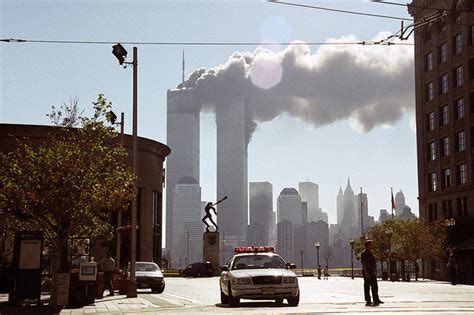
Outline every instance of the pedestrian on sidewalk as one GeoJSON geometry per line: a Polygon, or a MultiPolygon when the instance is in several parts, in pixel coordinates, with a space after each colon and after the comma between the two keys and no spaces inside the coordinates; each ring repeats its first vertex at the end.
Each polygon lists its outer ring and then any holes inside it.
{"type": "Polygon", "coordinates": [[[378,291],[378,287],[376,275],[376,261],[374,256],[371,251],[372,245],[372,240],[366,240],[364,244],[365,248],[361,255],[362,269],[364,281],[364,293],[366,304],[366,306],[377,306],[384,303],[379,298],[378,291]],[[372,292],[373,303],[371,302],[370,289],[372,292]]]}
{"type": "Polygon", "coordinates": [[[115,268],[115,261],[112,257],[112,253],[110,251],[107,253],[107,257],[102,260],[101,260],[99,264],[101,269],[104,273],[104,290],[107,289],[109,290],[109,296],[113,296],[114,294],[113,279],[113,272],[115,268]]]}
{"type": "Polygon", "coordinates": [[[455,258],[453,253],[451,253],[449,257],[447,265],[449,272],[451,283],[452,285],[456,285],[456,279],[457,267],[455,258]]]}
{"type": "Polygon", "coordinates": [[[326,265],[323,272],[324,274],[324,279],[327,280],[328,280],[329,273],[328,270],[328,265],[326,265]]]}

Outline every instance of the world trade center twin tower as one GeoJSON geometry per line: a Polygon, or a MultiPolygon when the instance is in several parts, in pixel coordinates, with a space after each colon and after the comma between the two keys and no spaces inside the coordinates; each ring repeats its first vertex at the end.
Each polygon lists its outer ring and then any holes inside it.
{"type": "MultiPolygon", "coordinates": [[[[177,194],[178,190],[183,191],[181,183],[190,183],[185,178],[192,178],[197,190],[193,189],[200,197],[200,112],[203,105],[197,92],[192,88],[184,89],[168,90],[167,99],[167,144],[171,149],[171,155],[167,158],[166,179],[166,238],[167,247],[171,253],[178,253],[187,250],[186,259],[187,263],[194,262],[191,254],[189,254],[190,232],[184,230],[183,226],[197,226],[201,225],[201,229],[198,228],[200,236],[195,235],[194,238],[202,237],[201,206],[197,207],[189,205],[183,208],[183,202],[176,199],[187,197],[177,194]]],[[[248,213],[248,180],[247,153],[248,137],[246,108],[244,98],[236,98],[221,104],[212,104],[215,109],[217,145],[216,199],[220,199],[228,195],[227,200],[217,205],[219,231],[221,238],[227,247],[246,245],[248,213]]],[[[188,199],[190,193],[188,188],[188,199]]]]}

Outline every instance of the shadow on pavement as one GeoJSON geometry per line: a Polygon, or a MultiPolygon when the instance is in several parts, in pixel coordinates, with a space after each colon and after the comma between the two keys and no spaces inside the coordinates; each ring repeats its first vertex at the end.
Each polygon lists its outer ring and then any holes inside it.
{"type": "Polygon", "coordinates": [[[258,302],[253,301],[251,302],[240,302],[238,306],[232,307],[227,304],[223,304],[219,303],[215,304],[216,307],[223,308],[251,308],[256,307],[275,308],[290,307],[288,304],[284,303],[277,303],[268,301],[258,302]]]}
{"type": "Polygon", "coordinates": [[[62,308],[53,308],[49,306],[18,306],[12,305],[7,302],[0,302],[0,315],[15,315],[19,314],[20,315],[24,314],[27,315],[31,314],[40,315],[55,315],[61,312],[62,308]]]}

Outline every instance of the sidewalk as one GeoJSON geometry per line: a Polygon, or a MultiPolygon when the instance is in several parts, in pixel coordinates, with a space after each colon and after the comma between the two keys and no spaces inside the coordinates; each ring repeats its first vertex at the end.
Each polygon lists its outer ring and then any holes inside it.
{"type": "MultiPolygon", "coordinates": [[[[94,304],[85,306],[80,308],[74,308],[52,309],[47,306],[28,306],[24,307],[16,306],[11,306],[7,304],[8,298],[8,294],[0,294],[0,315],[33,314],[55,315],[57,314],[66,315],[102,313],[103,314],[128,312],[136,310],[138,312],[146,310],[147,311],[158,310],[161,306],[153,303],[148,299],[142,297],[132,298],[127,298],[126,295],[117,295],[110,297],[105,297],[102,299],[96,299],[94,304]]],[[[154,299],[157,303],[161,302],[157,299],[154,299]]]]}

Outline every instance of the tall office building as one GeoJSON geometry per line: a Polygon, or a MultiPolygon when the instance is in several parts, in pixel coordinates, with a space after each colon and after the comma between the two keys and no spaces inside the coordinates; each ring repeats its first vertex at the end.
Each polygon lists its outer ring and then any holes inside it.
{"type": "Polygon", "coordinates": [[[397,192],[394,199],[395,203],[395,214],[398,216],[402,214],[404,210],[405,205],[406,207],[405,197],[402,191],[400,190],[401,191],[397,192]]]}
{"type": "Polygon", "coordinates": [[[173,227],[172,234],[173,243],[170,248],[171,264],[173,268],[183,268],[189,263],[202,261],[202,233],[201,210],[201,190],[196,180],[191,177],[183,177],[176,183],[173,194],[173,218],[171,223],[173,227]]]}
{"type": "Polygon", "coordinates": [[[277,243],[276,250],[285,260],[290,262],[295,260],[294,241],[294,224],[290,221],[286,220],[282,220],[277,223],[277,243]]]}
{"type": "Polygon", "coordinates": [[[250,230],[252,233],[252,237],[248,237],[248,243],[269,244],[270,240],[271,226],[275,224],[272,220],[273,208],[273,188],[271,183],[267,182],[251,182],[249,185],[249,200],[250,226],[250,230]]]}
{"type": "Polygon", "coordinates": [[[247,143],[247,137],[245,104],[243,98],[238,101],[218,106],[216,110],[217,136],[217,199],[228,196],[227,200],[218,205],[218,220],[219,230],[225,234],[227,243],[232,242],[236,245],[246,245],[247,228],[248,218],[248,196],[247,143]]]}
{"type": "Polygon", "coordinates": [[[317,221],[318,217],[318,213],[322,210],[319,207],[319,186],[316,184],[308,181],[306,182],[299,182],[299,193],[303,202],[307,202],[307,207],[308,211],[307,216],[307,222],[317,221]]]}
{"type": "Polygon", "coordinates": [[[279,223],[285,220],[292,222],[293,226],[297,226],[303,224],[303,212],[301,198],[296,189],[292,188],[284,188],[281,192],[278,198],[277,203],[277,219],[279,223]]]}
{"type": "Polygon", "coordinates": [[[193,177],[199,185],[199,166],[200,142],[199,138],[200,130],[200,119],[199,106],[196,106],[196,98],[192,89],[184,89],[182,90],[168,90],[167,97],[167,143],[171,150],[171,154],[167,160],[166,171],[166,243],[167,248],[172,248],[173,244],[173,198],[173,191],[178,180],[184,177],[193,177]]]}
{"type": "MultiPolygon", "coordinates": [[[[474,283],[474,252],[471,247],[474,242],[474,183],[473,179],[474,157],[474,19],[473,1],[448,0],[450,1],[435,0],[431,1],[415,0],[408,7],[416,25],[430,17],[432,23],[422,23],[415,31],[416,131],[417,138],[419,203],[420,217],[424,220],[430,222],[454,219],[455,225],[448,228],[449,246],[454,249],[457,262],[458,279],[465,283],[474,283]]],[[[436,279],[447,279],[446,261],[424,260],[424,277],[436,279]]]]}
{"type": "Polygon", "coordinates": [[[341,186],[340,188],[337,197],[336,210],[337,208],[337,224],[340,226],[344,217],[344,194],[341,186]]]}

